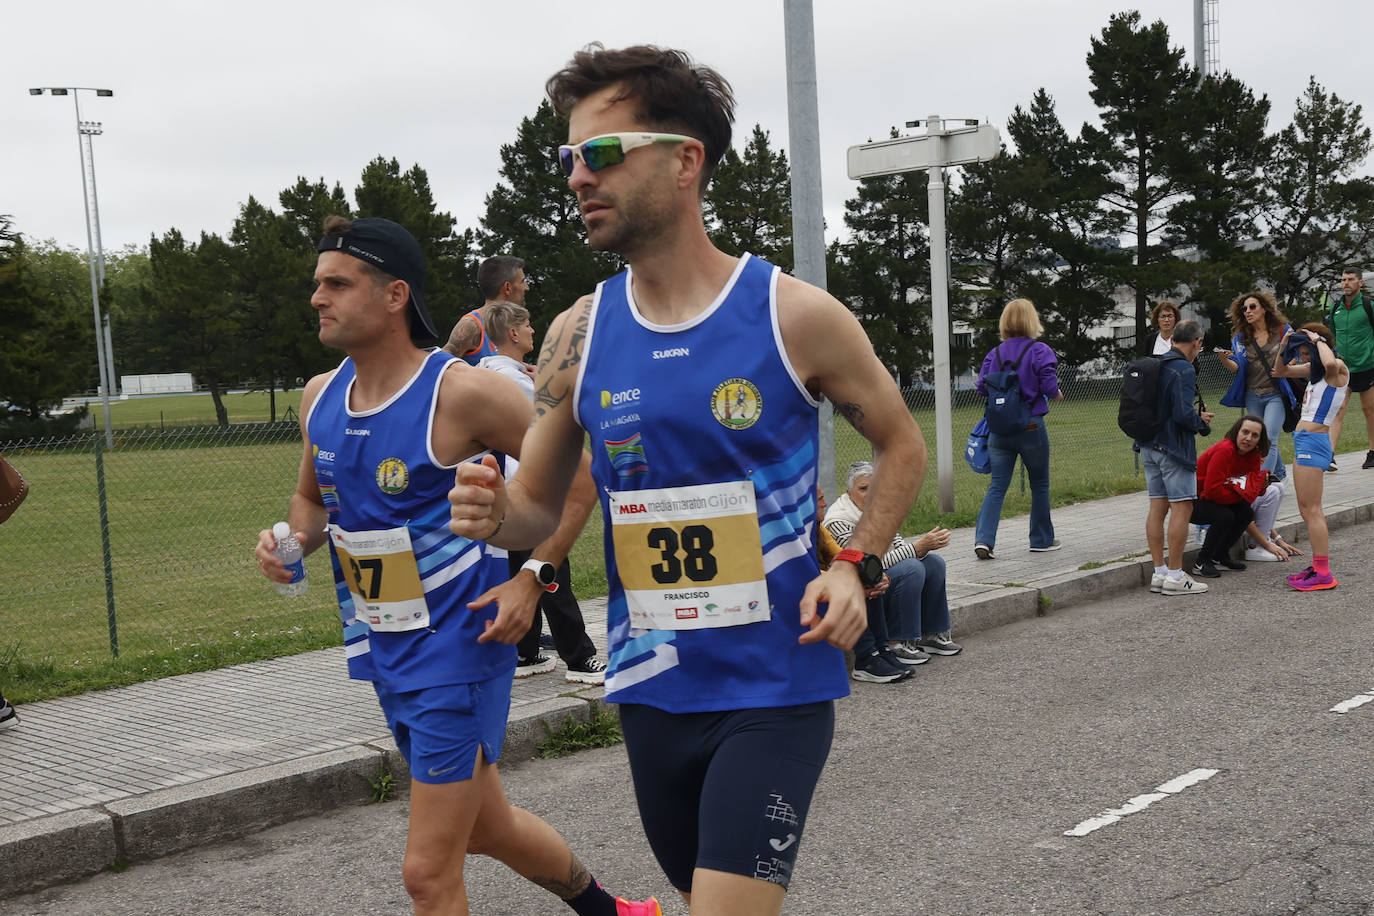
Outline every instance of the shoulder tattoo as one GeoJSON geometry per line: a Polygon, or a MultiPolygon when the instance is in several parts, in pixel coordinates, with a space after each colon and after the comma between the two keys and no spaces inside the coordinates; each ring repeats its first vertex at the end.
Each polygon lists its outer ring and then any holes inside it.
{"type": "Polygon", "coordinates": [[[477,347],[481,339],[481,330],[476,321],[465,315],[455,324],[445,349],[456,355],[463,355],[469,353],[477,347]]]}

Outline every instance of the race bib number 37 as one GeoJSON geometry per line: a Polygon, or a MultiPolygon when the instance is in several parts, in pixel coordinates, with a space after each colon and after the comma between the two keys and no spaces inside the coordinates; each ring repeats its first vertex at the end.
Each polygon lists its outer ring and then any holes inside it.
{"type": "Polygon", "coordinates": [[[733,626],[767,620],[770,614],[753,485],[746,480],[713,484],[611,493],[610,503],[613,547],[633,626],[645,629],[677,630],[733,626]]]}
{"type": "Polygon", "coordinates": [[[389,529],[351,532],[331,524],[330,537],[354,602],[356,619],[368,623],[373,631],[395,632],[426,628],[429,624],[429,614],[408,530],[404,527],[389,529]]]}

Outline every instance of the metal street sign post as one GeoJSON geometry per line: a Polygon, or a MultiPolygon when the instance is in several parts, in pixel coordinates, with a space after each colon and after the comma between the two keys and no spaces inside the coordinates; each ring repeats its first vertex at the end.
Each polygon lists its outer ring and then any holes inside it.
{"type": "Polygon", "coordinates": [[[998,132],[992,125],[959,120],[959,126],[947,130],[938,114],[926,118],[926,135],[887,140],[850,147],[848,151],[848,175],[852,180],[889,175],[924,169],[928,170],[934,383],[935,389],[939,508],[942,513],[953,512],[952,382],[949,341],[948,268],[945,221],[944,168],[990,160],[1000,155],[1001,144],[998,132]]]}

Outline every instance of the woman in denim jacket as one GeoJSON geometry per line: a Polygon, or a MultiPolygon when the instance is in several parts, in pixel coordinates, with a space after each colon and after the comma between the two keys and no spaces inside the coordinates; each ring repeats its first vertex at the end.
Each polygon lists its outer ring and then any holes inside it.
{"type": "Polygon", "coordinates": [[[1281,339],[1292,329],[1269,293],[1255,291],[1238,297],[1230,304],[1229,313],[1233,334],[1230,351],[1217,350],[1222,365],[1235,374],[1232,384],[1220,403],[1224,406],[1242,408],[1245,413],[1262,417],[1267,435],[1273,446],[1264,460],[1262,470],[1273,472],[1280,481],[1287,476],[1277,448],[1285,417],[1285,405],[1296,406],[1297,400],[1287,378],[1274,378],[1269,371],[1278,365],[1281,339]]]}

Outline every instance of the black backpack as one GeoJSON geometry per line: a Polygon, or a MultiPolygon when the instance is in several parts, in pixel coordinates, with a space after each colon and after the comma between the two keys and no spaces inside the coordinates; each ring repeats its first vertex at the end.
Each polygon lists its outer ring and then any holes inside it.
{"type": "Polygon", "coordinates": [[[1163,425],[1159,401],[1159,377],[1162,363],[1158,357],[1152,355],[1134,359],[1126,365],[1123,375],[1117,422],[1120,429],[1133,440],[1144,442],[1152,441],[1159,433],[1163,425]]]}
{"type": "Polygon", "coordinates": [[[994,365],[999,367],[986,375],[983,380],[987,393],[985,412],[989,432],[1007,436],[1014,435],[1025,430],[1030,421],[1030,409],[1022,397],[1018,369],[1027,352],[1035,345],[1033,340],[1024,349],[1014,364],[1000,359],[1000,344],[996,347],[994,365]]]}

